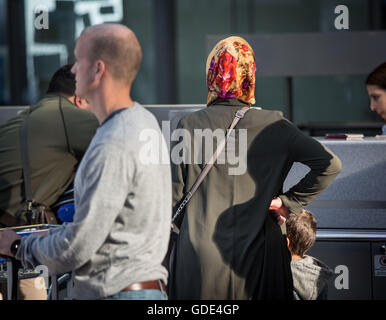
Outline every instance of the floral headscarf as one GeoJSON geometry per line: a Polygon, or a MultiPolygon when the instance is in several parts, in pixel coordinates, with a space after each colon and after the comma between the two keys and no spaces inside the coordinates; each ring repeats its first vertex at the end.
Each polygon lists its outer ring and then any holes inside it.
{"type": "Polygon", "coordinates": [[[209,92],[207,100],[207,106],[217,99],[236,98],[250,104],[255,104],[254,92],[255,90],[255,76],[256,70],[254,53],[247,41],[239,37],[232,36],[218,42],[209,55],[206,64],[206,79],[209,92]]]}

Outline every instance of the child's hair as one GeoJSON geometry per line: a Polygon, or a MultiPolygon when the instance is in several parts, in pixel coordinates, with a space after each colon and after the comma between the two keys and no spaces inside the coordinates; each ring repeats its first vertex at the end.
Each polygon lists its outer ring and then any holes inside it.
{"type": "Polygon", "coordinates": [[[316,237],[317,220],[311,212],[307,210],[302,210],[302,212],[298,215],[291,213],[289,217],[286,221],[287,236],[289,240],[289,249],[291,253],[303,257],[306,252],[312,247],[315,241],[316,237]]]}

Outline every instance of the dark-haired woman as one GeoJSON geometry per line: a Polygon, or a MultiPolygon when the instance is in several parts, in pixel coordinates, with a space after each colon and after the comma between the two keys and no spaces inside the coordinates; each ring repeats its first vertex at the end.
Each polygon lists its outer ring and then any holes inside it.
{"type": "MultiPolygon", "coordinates": [[[[370,100],[370,109],[375,112],[385,120],[386,120],[386,62],[380,65],[371,72],[368,76],[366,80],[366,87],[370,100]]],[[[386,124],[383,127],[383,134],[386,134],[386,124]]]]}

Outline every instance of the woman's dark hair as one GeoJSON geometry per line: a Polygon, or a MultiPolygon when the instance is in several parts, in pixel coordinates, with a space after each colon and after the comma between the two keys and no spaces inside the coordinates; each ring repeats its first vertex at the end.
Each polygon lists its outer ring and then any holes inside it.
{"type": "Polygon", "coordinates": [[[384,62],[373,70],[368,76],[366,80],[366,85],[376,85],[385,90],[386,90],[386,62],[384,62]]]}
{"type": "Polygon", "coordinates": [[[68,96],[73,96],[75,93],[75,75],[71,71],[73,64],[69,64],[62,67],[55,72],[50,81],[48,89],[46,93],[48,94],[52,93],[59,94],[64,94],[68,96]]]}
{"type": "Polygon", "coordinates": [[[286,221],[286,226],[287,236],[290,242],[289,244],[289,248],[292,254],[295,254],[303,257],[306,252],[312,247],[316,239],[316,235],[317,221],[315,217],[311,212],[307,210],[303,210],[300,214],[296,215],[296,214],[291,213],[289,217],[286,221]]]}

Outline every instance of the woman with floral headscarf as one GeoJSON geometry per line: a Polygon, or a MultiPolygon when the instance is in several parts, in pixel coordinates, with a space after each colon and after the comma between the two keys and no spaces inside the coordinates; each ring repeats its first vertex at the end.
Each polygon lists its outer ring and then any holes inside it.
{"type": "Polygon", "coordinates": [[[250,107],[228,139],[225,149],[185,208],[182,221],[177,221],[180,227],[180,234],[177,244],[175,266],[170,275],[171,299],[292,299],[292,280],[290,268],[290,256],[279,225],[289,211],[298,213],[333,181],[341,167],[339,159],[330,151],[315,140],[305,135],[278,112],[251,107],[255,102],[255,74],[256,70],[254,52],[248,43],[240,37],[230,37],[219,42],[208,56],[206,67],[206,78],[208,89],[207,108],[191,114],[179,121],[179,128],[184,129],[193,138],[184,141],[188,157],[182,163],[175,166],[173,172],[173,202],[176,208],[185,194],[191,188],[204,166],[200,159],[209,159],[215,149],[207,148],[211,137],[217,136],[220,129],[224,136],[238,110],[244,107],[250,107]],[[282,192],[283,181],[295,160],[310,167],[310,171],[300,182],[285,193],[282,192]],[[197,137],[197,132],[204,133],[205,144],[200,144],[202,136],[197,137]]]}

